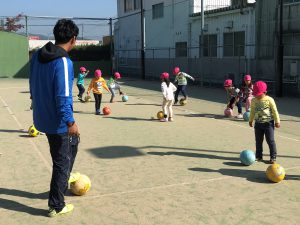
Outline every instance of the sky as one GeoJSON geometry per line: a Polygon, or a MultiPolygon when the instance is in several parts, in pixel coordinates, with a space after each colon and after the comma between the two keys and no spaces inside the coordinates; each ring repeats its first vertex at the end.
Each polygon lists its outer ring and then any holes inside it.
{"type": "Polygon", "coordinates": [[[50,0],[52,1],[46,0],[1,0],[6,2],[2,3],[0,9],[0,16],[11,16],[16,15],[19,13],[23,13],[27,15],[42,16],[48,16],[71,17],[116,17],[117,13],[117,0],[50,0]]]}
{"type": "MultiPolygon", "coordinates": [[[[66,17],[112,18],[117,17],[117,0],[45,0],[1,0],[6,2],[0,6],[0,18],[4,16],[14,16],[20,13],[30,16],[66,17]]],[[[79,28],[79,37],[83,37],[85,39],[101,40],[103,36],[109,35],[109,26],[108,21],[80,20],[75,20],[75,22],[79,28]]],[[[51,39],[53,26],[58,19],[38,19],[29,17],[28,22],[28,29],[29,35],[42,35],[46,39],[51,39]]],[[[25,33],[25,29],[18,31],[24,33],[25,33]]],[[[20,23],[25,24],[25,19],[20,23]]]]}

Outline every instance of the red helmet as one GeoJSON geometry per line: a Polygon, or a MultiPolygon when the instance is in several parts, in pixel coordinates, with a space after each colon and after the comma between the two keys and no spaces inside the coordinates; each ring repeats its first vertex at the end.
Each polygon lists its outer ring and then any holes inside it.
{"type": "Polygon", "coordinates": [[[165,72],[163,72],[160,77],[162,79],[168,79],[169,77],[169,73],[165,72]]]}
{"type": "Polygon", "coordinates": [[[257,81],[253,86],[253,95],[256,96],[254,97],[259,96],[267,92],[267,84],[265,82],[261,81],[257,81]]]}
{"type": "Polygon", "coordinates": [[[173,74],[176,75],[180,72],[180,68],[179,67],[175,67],[173,70],[173,74]]]}
{"type": "Polygon", "coordinates": [[[121,77],[120,73],[118,72],[116,72],[114,73],[115,79],[120,79],[121,77]]]}
{"type": "Polygon", "coordinates": [[[228,87],[232,86],[233,83],[231,79],[228,79],[224,81],[224,87],[228,87]]]}
{"type": "Polygon", "coordinates": [[[97,69],[94,74],[96,78],[97,77],[98,78],[102,76],[102,71],[99,69],[97,69]]]}
{"type": "Polygon", "coordinates": [[[86,72],[87,71],[85,67],[80,67],[79,71],[80,69],[80,72],[86,72]]]}

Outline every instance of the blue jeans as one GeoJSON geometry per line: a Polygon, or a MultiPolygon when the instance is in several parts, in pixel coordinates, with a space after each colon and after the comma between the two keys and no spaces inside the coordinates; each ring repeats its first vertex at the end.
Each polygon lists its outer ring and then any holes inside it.
{"type": "Polygon", "coordinates": [[[177,89],[175,93],[175,103],[179,102],[178,101],[178,96],[180,92],[181,92],[184,97],[186,98],[187,94],[186,96],[186,91],[185,90],[187,85],[179,85],[178,84],[177,89]]]}
{"type": "Polygon", "coordinates": [[[254,125],[255,130],[256,148],[256,158],[262,158],[263,154],[263,145],[264,135],[266,138],[266,140],[270,150],[270,158],[272,159],[276,159],[277,153],[276,145],[274,137],[274,121],[269,121],[271,122],[263,123],[255,123],[255,127],[254,125]]]}
{"type": "Polygon", "coordinates": [[[77,84],[77,85],[79,92],[78,97],[81,98],[82,98],[82,96],[85,91],[85,89],[83,85],[81,84],[77,84]]]}
{"type": "Polygon", "coordinates": [[[50,208],[54,208],[57,212],[61,211],[65,207],[64,196],[66,191],[68,187],[68,180],[73,167],[78,148],[79,141],[79,137],[75,136],[70,136],[66,133],[61,134],[46,134],[48,139],[48,143],[49,143],[53,166],[52,172],[52,176],[50,186],[50,190],[49,194],[48,205],[50,208]]]}
{"type": "Polygon", "coordinates": [[[236,105],[238,109],[238,113],[241,114],[242,112],[242,101],[240,97],[239,100],[235,103],[236,100],[236,97],[232,97],[230,100],[229,107],[230,108],[233,110],[234,106],[234,102],[236,105]]]}

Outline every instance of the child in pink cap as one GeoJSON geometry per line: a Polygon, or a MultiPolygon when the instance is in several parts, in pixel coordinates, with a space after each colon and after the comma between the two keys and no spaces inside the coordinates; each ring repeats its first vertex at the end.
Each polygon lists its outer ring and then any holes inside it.
{"type": "Polygon", "coordinates": [[[246,111],[249,111],[252,98],[253,98],[252,91],[253,93],[253,87],[251,75],[247,74],[249,75],[245,75],[244,78],[243,83],[241,89],[242,96],[242,100],[245,104],[245,107],[246,111]]]}
{"type": "Polygon", "coordinates": [[[227,110],[228,108],[233,110],[235,105],[236,105],[238,109],[238,113],[237,118],[239,118],[239,119],[243,118],[242,113],[242,105],[240,101],[240,89],[234,87],[231,79],[228,79],[224,81],[224,85],[223,85],[226,91],[227,95],[227,110]]]}
{"type": "Polygon", "coordinates": [[[171,123],[173,120],[173,111],[172,107],[174,99],[174,93],[177,89],[173,83],[171,81],[170,83],[169,75],[167,72],[163,72],[160,77],[162,82],[161,84],[161,88],[163,96],[163,102],[162,107],[164,115],[164,118],[159,121],[164,122],[170,121],[171,123]]]}
{"type": "Polygon", "coordinates": [[[254,125],[255,130],[256,148],[256,161],[263,161],[263,145],[264,135],[265,137],[270,150],[270,163],[275,163],[277,154],[276,144],[274,138],[274,126],[279,129],[280,125],[280,120],[276,105],[274,99],[271,97],[266,95],[267,91],[267,85],[264,81],[259,81],[254,84],[253,89],[253,93],[254,97],[251,102],[251,109],[249,123],[250,128],[253,126],[253,122],[255,119],[255,127],[254,125]]]}
{"type": "Polygon", "coordinates": [[[193,77],[186,73],[181,71],[179,67],[175,67],[173,70],[173,75],[175,75],[175,84],[177,81],[177,89],[175,93],[175,100],[174,104],[177,104],[178,100],[179,93],[181,92],[184,97],[185,101],[187,98],[186,90],[187,84],[187,78],[192,79],[190,80],[195,81],[195,79],[193,77]]]}
{"type": "Polygon", "coordinates": [[[78,100],[83,101],[82,98],[83,95],[85,91],[84,84],[84,78],[88,75],[89,71],[84,67],[80,67],[80,72],[77,79],[77,84],[76,82],[79,92],[80,93],[76,96],[78,96],[78,100]]]}
{"type": "Polygon", "coordinates": [[[96,115],[100,115],[100,109],[102,98],[103,89],[108,90],[106,91],[110,92],[108,87],[107,86],[105,79],[102,78],[102,71],[99,69],[97,69],[94,74],[95,76],[96,77],[92,79],[88,88],[87,94],[89,95],[91,90],[93,92],[95,100],[95,113],[96,115]]]}
{"type": "Polygon", "coordinates": [[[111,96],[110,103],[113,103],[114,102],[115,94],[116,90],[118,90],[120,95],[123,95],[123,92],[121,91],[121,87],[118,81],[116,81],[121,79],[121,74],[119,72],[115,72],[114,75],[114,77],[111,77],[107,82],[107,86],[108,86],[111,93],[111,96]]]}

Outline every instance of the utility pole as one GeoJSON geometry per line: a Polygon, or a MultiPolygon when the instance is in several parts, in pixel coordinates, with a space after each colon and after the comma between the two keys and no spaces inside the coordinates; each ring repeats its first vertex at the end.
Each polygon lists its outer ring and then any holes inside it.
{"type": "MultiPolygon", "coordinates": [[[[278,17],[279,23],[278,41],[277,52],[276,73],[276,97],[282,97],[283,95],[283,48],[284,50],[283,41],[283,0],[278,0],[279,6],[279,19],[278,17]]],[[[277,24],[278,26],[278,22],[277,20],[277,24]]]]}
{"type": "Polygon", "coordinates": [[[28,17],[29,16],[25,15],[25,28],[26,36],[28,39],[28,17]]]}
{"type": "Polygon", "coordinates": [[[144,15],[143,0],[140,0],[141,12],[141,67],[142,79],[144,80],[146,79],[145,72],[145,20],[144,15]]]}
{"type": "Polygon", "coordinates": [[[201,87],[203,87],[204,75],[204,69],[203,67],[204,63],[203,59],[204,53],[203,55],[204,51],[204,0],[201,0],[201,38],[200,49],[201,65],[201,87]]]}
{"type": "Polygon", "coordinates": [[[113,64],[114,62],[113,57],[114,53],[113,48],[113,35],[112,22],[112,18],[109,19],[110,31],[110,52],[111,68],[111,74],[115,73],[114,72],[113,69],[113,64]]]}

